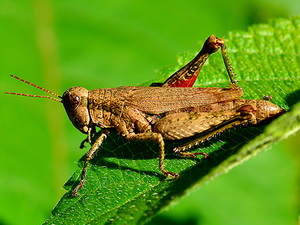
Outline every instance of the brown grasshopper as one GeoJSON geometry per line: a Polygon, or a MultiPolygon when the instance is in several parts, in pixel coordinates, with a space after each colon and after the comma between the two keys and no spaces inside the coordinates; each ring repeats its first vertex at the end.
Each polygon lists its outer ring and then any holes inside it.
{"type": "Polygon", "coordinates": [[[195,136],[195,139],[173,149],[176,154],[186,157],[195,157],[200,154],[206,156],[203,152],[193,153],[185,151],[193,146],[197,145],[217,134],[233,127],[256,125],[268,122],[286,111],[267,100],[251,100],[241,99],[244,90],[237,85],[234,72],[229,62],[223,39],[219,39],[212,35],[206,41],[202,49],[194,59],[167,79],[164,83],[155,83],[150,87],[125,87],[88,90],[82,87],[71,87],[63,93],[62,97],[50,91],[15,76],[11,75],[13,77],[49,93],[56,97],[34,95],[6,92],[8,94],[47,98],[57,101],[62,102],[67,113],[74,126],[88,136],[81,144],[81,149],[86,141],[92,145],[86,156],[79,183],[73,191],[73,196],[77,195],[80,188],[84,185],[88,164],[110,132],[114,130],[128,140],[149,141],[159,143],[159,168],[164,175],[178,178],[179,174],[165,170],[164,160],[165,154],[164,148],[165,140],[179,140],[195,136]],[[231,82],[230,86],[225,88],[213,87],[204,88],[192,87],[202,67],[209,55],[221,48],[223,59],[231,82]],[[95,127],[100,127],[101,131],[97,132],[95,127]],[[93,144],[92,138],[97,138],[93,144]]]}

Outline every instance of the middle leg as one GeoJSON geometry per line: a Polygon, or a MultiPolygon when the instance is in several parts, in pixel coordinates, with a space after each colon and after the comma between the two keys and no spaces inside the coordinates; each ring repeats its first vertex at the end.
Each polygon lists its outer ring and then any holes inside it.
{"type": "Polygon", "coordinates": [[[158,143],[159,145],[160,152],[159,153],[159,167],[162,173],[166,176],[173,176],[171,177],[175,179],[180,175],[177,173],[171,172],[166,170],[165,167],[164,160],[165,156],[164,145],[164,141],[162,135],[158,133],[152,132],[145,132],[147,133],[129,134],[124,137],[129,140],[146,141],[150,141],[158,143]]]}

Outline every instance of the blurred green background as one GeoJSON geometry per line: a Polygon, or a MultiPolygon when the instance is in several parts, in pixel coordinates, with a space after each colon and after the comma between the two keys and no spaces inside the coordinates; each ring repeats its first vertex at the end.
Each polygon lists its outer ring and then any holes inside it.
{"type": "MultiPolygon", "coordinates": [[[[40,224],[49,216],[51,210],[65,191],[62,186],[77,168],[76,163],[86,150],[79,150],[79,144],[85,137],[71,125],[60,104],[47,100],[4,95],[3,91],[11,91],[42,95],[41,91],[10,78],[8,74],[14,74],[60,94],[70,86],[83,86],[90,89],[131,85],[138,85],[149,80],[159,80],[159,75],[154,71],[169,65],[176,64],[176,55],[185,51],[200,49],[199,41],[204,41],[211,33],[224,38],[230,30],[244,30],[253,23],[266,23],[270,18],[291,16],[300,14],[300,5],[298,0],[230,0],[200,1],[196,0],[176,1],[141,1],[133,0],[107,1],[21,0],[0,0],[0,72],[1,106],[0,115],[2,119],[0,133],[1,140],[0,189],[0,224],[40,224]]],[[[299,205],[299,145],[299,135],[277,145],[201,188],[193,191],[153,219],[152,224],[296,224],[299,205]]]]}

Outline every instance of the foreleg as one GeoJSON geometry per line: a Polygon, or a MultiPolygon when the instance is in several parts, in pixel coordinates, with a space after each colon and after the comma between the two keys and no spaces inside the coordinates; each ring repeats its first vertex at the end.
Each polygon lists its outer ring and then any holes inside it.
{"type": "Polygon", "coordinates": [[[85,156],[85,160],[83,168],[80,176],[81,178],[78,185],[77,185],[73,191],[73,196],[77,196],[78,194],[79,189],[81,189],[86,179],[86,175],[89,161],[93,158],[96,153],[103,142],[107,137],[110,131],[111,130],[106,129],[102,129],[101,133],[99,137],[94,143],[90,149],[86,154],[85,156]]]}

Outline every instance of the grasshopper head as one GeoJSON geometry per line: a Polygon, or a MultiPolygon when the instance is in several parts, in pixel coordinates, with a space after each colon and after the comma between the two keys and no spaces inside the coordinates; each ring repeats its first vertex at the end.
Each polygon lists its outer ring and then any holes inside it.
{"type": "Polygon", "coordinates": [[[268,101],[264,100],[257,100],[256,107],[257,107],[256,116],[256,123],[263,124],[265,124],[276,118],[286,112],[285,110],[274,104],[268,101]]]}
{"type": "Polygon", "coordinates": [[[90,121],[90,117],[88,107],[88,90],[82,87],[71,87],[63,93],[62,100],[62,102],[70,120],[72,121],[73,125],[83,133],[87,133],[88,131],[90,121]]]}

